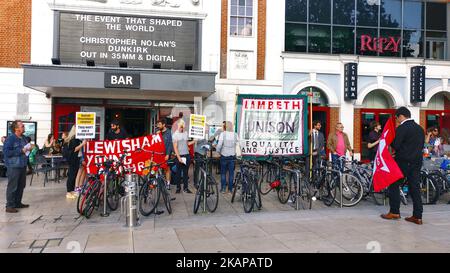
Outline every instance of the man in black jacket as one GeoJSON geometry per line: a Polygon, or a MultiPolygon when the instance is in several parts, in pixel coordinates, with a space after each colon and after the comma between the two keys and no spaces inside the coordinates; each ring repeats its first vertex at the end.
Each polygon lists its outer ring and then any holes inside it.
{"type": "Polygon", "coordinates": [[[113,120],[111,123],[111,128],[107,134],[105,138],[107,139],[105,140],[115,140],[119,139],[119,140],[128,138],[128,135],[124,128],[121,128],[121,127],[118,120],[113,120]]]}
{"type": "MultiPolygon", "coordinates": [[[[396,134],[395,138],[391,144],[391,147],[395,149],[395,159],[404,176],[408,182],[409,188],[409,192],[413,201],[413,216],[405,218],[405,220],[419,225],[422,225],[422,218],[423,208],[421,199],[419,182],[420,180],[420,171],[422,164],[422,153],[425,137],[423,129],[412,119],[410,111],[405,107],[400,107],[395,113],[397,121],[401,123],[396,130],[396,134]]],[[[386,214],[381,215],[382,218],[387,219],[400,219],[400,191],[399,187],[404,179],[402,179],[390,185],[388,189],[389,197],[390,212],[386,214]]]]}

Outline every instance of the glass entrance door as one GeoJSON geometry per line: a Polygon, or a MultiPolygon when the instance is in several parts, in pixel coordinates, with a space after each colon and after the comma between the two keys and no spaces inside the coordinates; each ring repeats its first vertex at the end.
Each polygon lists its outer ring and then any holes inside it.
{"type": "Polygon", "coordinates": [[[370,125],[374,121],[378,121],[381,125],[383,130],[385,124],[387,123],[388,119],[394,117],[395,110],[387,109],[362,109],[361,114],[362,112],[361,122],[362,120],[361,131],[362,134],[361,139],[361,159],[364,161],[369,161],[369,152],[367,144],[368,144],[368,140],[369,134],[372,129],[370,125]]]}
{"type": "Polygon", "coordinates": [[[445,60],[446,58],[446,42],[442,40],[427,40],[426,46],[426,50],[427,58],[432,59],[445,60]]]}

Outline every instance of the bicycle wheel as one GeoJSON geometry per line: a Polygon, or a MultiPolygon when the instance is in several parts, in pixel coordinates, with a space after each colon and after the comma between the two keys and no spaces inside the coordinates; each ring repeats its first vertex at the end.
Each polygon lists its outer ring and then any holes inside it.
{"type": "Polygon", "coordinates": [[[253,186],[254,184],[245,177],[244,178],[244,185],[243,198],[243,202],[244,212],[249,213],[252,211],[255,201],[255,194],[256,194],[255,190],[257,190],[255,186],[253,186]]]}
{"type": "Polygon", "coordinates": [[[435,186],[439,191],[439,195],[442,195],[446,191],[445,189],[448,183],[447,178],[439,171],[434,171],[428,174],[428,176],[432,179],[435,186]]]}
{"type": "Polygon", "coordinates": [[[77,199],[77,212],[82,215],[82,214],[84,207],[83,207],[85,202],[87,193],[90,191],[91,187],[95,180],[91,178],[88,178],[82,186],[81,191],[77,199]]]}
{"type": "Polygon", "coordinates": [[[157,188],[153,183],[153,181],[146,181],[143,185],[140,190],[139,199],[139,210],[142,215],[147,216],[148,216],[152,213],[153,213],[158,203],[160,196],[160,192],[157,188]]]}
{"type": "Polygon", "coordinates": [[[423,176],[421,172],[420,183],[420,193],[423,205],[424,204],[435,204],[440,196],[439,189],[436,185],[439,183],[433,176],[428,175],[424,173],[423,176]]]}
{"type": "Polygon", "coordinates": [[[255,184],[255,185],[257,189],[255,191],[255,204],[258,210],[259,210],[263,207],[262,206],[261,194],[259,190],[259,185],[256,180],[256,177],[254,182],[251,183],[255,184]]]}
{"type": "Polygon", "coordinates": [[[89,219],[93,212],[98,201],[99,196],[100,192],[100,181],[93,186],[93,188],[89,192],[85,202],[85,207],[83,211],[83,215],[88,219],[89,219]]]}
{"type": "Polygon", "coordinates": [[[114,177],[113,179],[108,181],[107,194],[107,204],[110,210],[113,211],[117,210],[118,206],[119,206],[120,196],[119,192],[120,182],[118,177],[114,177]]]}
{"type": "Polygon", "coordinates": [[[285,204],[288,202],[291,192],[291,184],[289,179],[286,179],[285,175],[284,174],[284,178],[281,179],[281,183],[279,188],[277,191],[277,195],[279,200],[281,204],[285,204]]]}
{"type": "Polygon", "coordinates": [[[275,180],[271,180],[270,177],[272,176],[270,167],[269,166],[265,173],[263,170],[263,174],[260,179],[258,189],[262,195],[266,195],[272,190],[271,183],[275,180]]]}
{"type": "Polygon", "coordinates": [[[207,180],[206,201],[207,208],[212,214],[217,208],[219,199],[219,195],[218,186],[214,178],[208,175],[207,180]]]}
{"type": "Polygon", "coordinates": [[[408,205],[407,195],[404,193],[402,189],[400,189],[400,199],[402,204],[406,206],[408,205]]]}
{"type": "Polygon", "coordinates": [[[311,189],[309,185],[306,181],[300,181],[300,188],[299,195],[297,198],[297,202],[300,202],[301,207],[304,209],[311,209],[312,207],[312,193],[311,189]]]}
{"type": "Polygon", "coordinates": [[[233,203],[236,195],[237,190],[241,188],[242,184],[241,185],[242,180],[241,176],[241,172],[237,172],[234,178],[233,189],[231,200],[231,203],[233,203]]]}
{"type": "MultiPolygon", "coordinates": [[[[360,181],[353,175],[344,173],[341,177],[342,177],[342,206],[349,207],[354,206],[360,202],[362,198],[364,192],[363,187],[360,181]]],[[[335,200],[340,206],[341,202],[341,197],[340,184],[338,184],[333,188],[335,189],[334,193],[335,200]]]]}
{"type": "Polygon", "coordinates": [[[324,180],[319,189],[320,195],[323,202],[326,206],[331,206],[334,202],[335,190],[335,186],[338,182],[336,178],[331,172],[327,172],[325,176],[324,180]]]}
{"type": "Polygon", "coordinates": [[[198,186],[199,186],[195,194],[194,204],[193,209],[194,214],[196,214],[197,213],[203,198],[204,184],[205,183],[204,178],[200,178],[199,181],[200,179],[198,186]]]}

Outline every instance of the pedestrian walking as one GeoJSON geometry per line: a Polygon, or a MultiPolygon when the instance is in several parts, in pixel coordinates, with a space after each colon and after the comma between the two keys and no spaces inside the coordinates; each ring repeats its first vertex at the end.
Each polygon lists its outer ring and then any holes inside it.
{"type": "MultiPolygon", "coordinates": [[[[419,181],[420,183],[420,170],[422,166],[422,151],[425,138],[424,131],[411,117],[410,111],[405,107],[400,107],[395,114],[397,120],[400,124],[396,130],[396,135],[390,146],[395,149],[395,160],[402,172],[409,185],[409,192],[413,201],[413,216],[405,218],[405,220],[422,226],[422,219],[423,207],[420,192],[419,181]]],[[[381,218],[390,220],[395,219],[400,219],[400,191],[399,186],[403,183],[403,179],[391,184],[388,188],[390,210],[388,214],[381,214],[381,218]]]]}

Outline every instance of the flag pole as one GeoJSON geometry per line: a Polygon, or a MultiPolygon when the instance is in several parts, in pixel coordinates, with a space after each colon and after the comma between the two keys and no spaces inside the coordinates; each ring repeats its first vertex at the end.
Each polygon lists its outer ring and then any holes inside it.
{"type": "MultiPolygon", "coordinates": [[[[310,111],[310,135],[312,132],[312,118],[313,114],[312,103],[313,96],[312,87],[310,87],[310,91],[308,95],[309,99],[310,111]]],[[[312,140],[312,136],[311,134],[310,143],[310,157],[309,161],[310,161],[309,167],[310,165],[309,176],[311,182],[312,176],[312,155],[313,151],[312,140]]]]}

